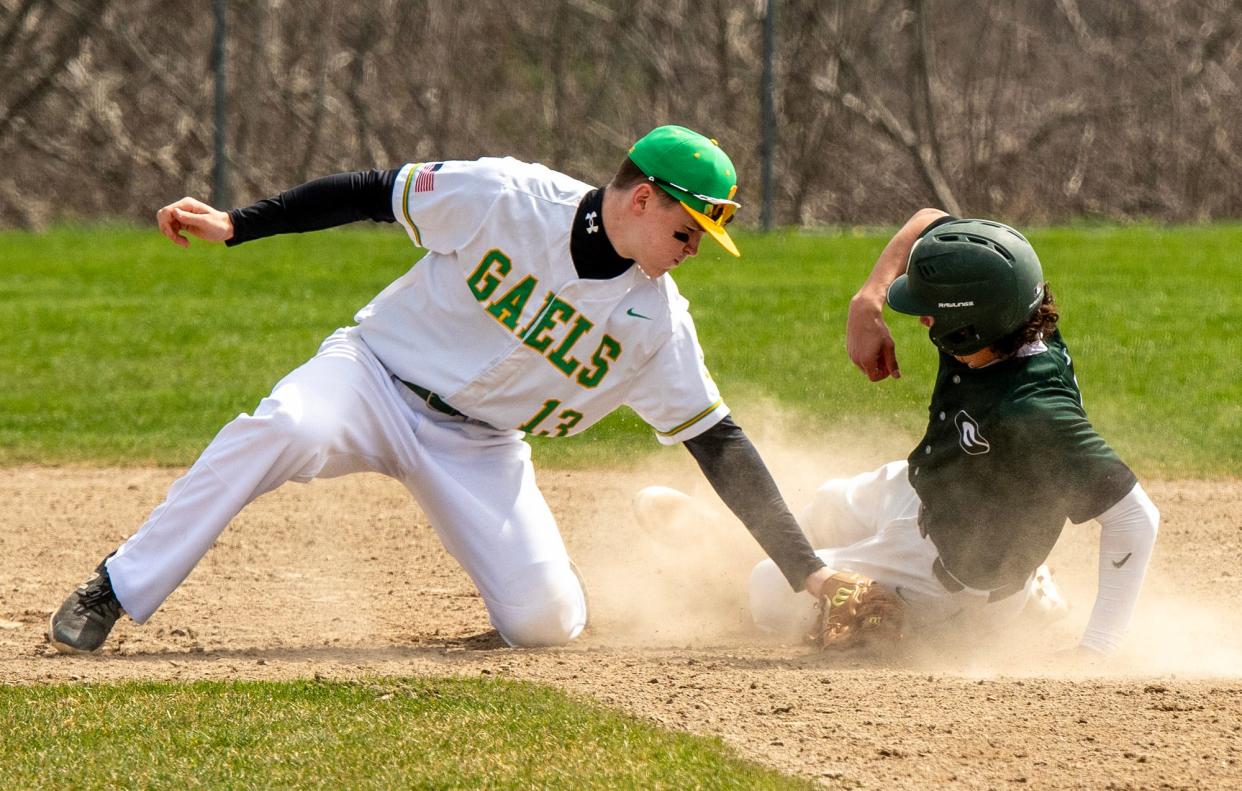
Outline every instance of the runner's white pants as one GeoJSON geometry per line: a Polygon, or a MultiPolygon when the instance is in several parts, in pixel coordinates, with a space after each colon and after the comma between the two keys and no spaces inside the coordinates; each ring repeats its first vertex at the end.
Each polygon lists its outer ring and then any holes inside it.
{"type": "MultiPolygon", "coordinates": [[[[817,554],[831,570],[860,573],[895,591],[908,605],[907,620],[915,628],[942,625],[987,630],[1004,625],[1022,612],[1034,583],[1029,581],[1026,589],[989,604],[988,592],[967,588],[954,594],[946,590],[931,570],[938,551],[931,540],[921,535],[917,522],[920,500],[907,478],[907,462],[898,461],[852,478],[830,480],[821,485],[799,521],[817,554]]],[[[816,620],[815,601],[805,594],[794,593],[772,561],[766,559],[755,566],[750,579],[750,604],[754,622],[763,630],[790,640],[809,634],[816,620]]]]}
{"type": "Polygon", "coordinates": [[[525,646],[564,644],[578,635],[587,621],[586,601],[551,512],[535,482],[529,449],[520,432],[494,429],[479,422],[437,412],[394,379],[352,329],[342,329],[326,339],[315,356],[281,380],[251,415],[243,414],[225,426],[134,535],[109,560],[107,566],[118,601],[134,621],[145,622],[197,564],[233,517],[248,503],[290,480],[303,481],[364,471],[380,472],[402,482],[421,506],[448,552],[461,564],[482,595],[493,626],[509,644],[525,646]]]}

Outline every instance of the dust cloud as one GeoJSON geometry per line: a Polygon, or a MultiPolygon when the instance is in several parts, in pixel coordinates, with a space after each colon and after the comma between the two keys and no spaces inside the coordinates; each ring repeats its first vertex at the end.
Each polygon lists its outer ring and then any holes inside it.
{"type": "MultiPolygon", "coordinates": [[[[1119,652],[1104,660],[1074,650],[1090,615],[1096,592],[1098,525],[1067,525],[1049,560],[1059,587],[1072,606],[1067,616],[1051,622],[1026,615],[1002,632],[986,636],[947,633],[915,637],[890,651],[867,658],[879,666],[978,677],[1129,677],[1133,676],[1242,677],[1242,610],[1219,596],[1230,588],[1187,587],[1183,569],[1170,565],[1184,550],[1185,539],[1167,526],[1180,524],[1193,501],[1182,492],[1183,483],[1143,482],[1162,511],[1165,524],[1134,619],[1119,652]],[[1175,491],[1166,507],[1160,495],[1171,486],[1175,491]],[[1175,551],[1162,551],[1164,543],[1175,544],[1175,551]]],[[[669,457],[632,478],[632,496],[646,486],[668,486],[693,498],[645,524],[633,511],[594,515],[607,524],[585,525],[581,535],[593,537],[575,547],[575,559],[588,571],[588,589],[598,612],[596,638],[606,644],[663,647],[762,645],[767,639],[750,624],[746,586],[752,567],[765,556],[743,526],[727,510],[692,462],[669,457]]],[[[878,430],[863,435],[827,432],[823,437],[809,437],[797,419],[768,406],[764,425],[748,431],[797,517],[824,480],[857,474],[902,457],[916,439],[878,430]]],[[[1199,554],[1205,563],[1213,563],[1209,552],[1199,554]]]]}
{"type": "MultiPolygon", "coordinates": [[[[583,525],[579,534],[592,539],[575,543],[574,559],[587,573],[588,592],[600,619],[593,621],[598,638],[606,643],[660,647],[701,647],[706,645],[761,644],[769,640],[751,625],[746,586],[752,567],[765,557],[759,545],[722,502],[685,452],[660,456],[641,473],[629,475],[631,499],[647,486],[669,487],[692,498],[689,502],[645,522],[636,515],[632,499],[623,513],[596,513],[596,523],[583,525]]],[[[883,441],[831,432],[809,438],[801,420],[769,404],[750,411],[765,415],[763,423],[747,429],[796,518],[810,501],[817,487],[828,478],[862,473],[892,459],[881,455],[902,445],[903,439],[883,441]]]]}

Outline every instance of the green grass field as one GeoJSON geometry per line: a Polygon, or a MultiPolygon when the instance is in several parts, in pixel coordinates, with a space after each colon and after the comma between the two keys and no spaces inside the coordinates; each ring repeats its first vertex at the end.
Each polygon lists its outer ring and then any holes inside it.
{"type": "MultiPolygon", "coordinates": [[[[396,229],[341,230],[261,241],[231,250],[201,243],[184,252],[149,230],[96,227],[39,234],[0,233],[0,377],[0,463],[189,464],[224,422],[255,405],[278,378],[313,354],[320,340],[412,264],[417,252],[396,229]]],[[[1242,288],[1235,277],[1242,259],[1242,226],[1109,228],[1038,229],[1031,234],[1063,311],[1063,322],[1092,421],[1142,476],[1237,476],[1242,434],[1242,288]]],[[[872,385],[853,369],[842,351],[846,303],[886,240],[888,231],[740,236],[745,257],[737,262],[712,247],[675,275],[682,290],[690,298],[710,367],[743,427],[761,424],[773,402],[805,426],[804,437],[839,429],[896,432],[915,441],[921,431],[935,363],[933,350],[915,319],[891,316],[905,378],[872,385]]],[[[622,410],[578,439],[539,442],[536,456],[544,466],[597,464],[659,450],[650,432],[633,414],[622,410]]]]}
{"type": "Polygon", "coordinates": [[[250,682],[145,683],[0,688],[0,787],[7,788],[600,788],[728,788],[769,789],[806,788],[810,785],[737,759],[719,740],[673,733],[536,685],[499,680],[439,680],[405,679],[362,683],[250,682]]]}

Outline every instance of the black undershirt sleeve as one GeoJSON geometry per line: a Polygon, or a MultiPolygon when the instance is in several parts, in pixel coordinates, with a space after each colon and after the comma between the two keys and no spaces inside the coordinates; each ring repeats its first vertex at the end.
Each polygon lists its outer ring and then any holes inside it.
{"type": "Polygon", "coordinates": [[[758,452],[739,427],[728,416],[702,434],[684,443],[721,499],[742,522],[781,571],[795,591],[802,591],[807,576],[825,565],[815,554],[802,530],[792,515],[758,452]]]}
{"type": "Polygon", "coordinates": [[[232,209],[229,214],[234,226],[234,235],[226,244],[230,246],[278,234],[307,232],[342,225],[361,220],[395,223],[392,205],[392,192],[399,169],[348,172],[319,178],[243,208],[232,209]]]}

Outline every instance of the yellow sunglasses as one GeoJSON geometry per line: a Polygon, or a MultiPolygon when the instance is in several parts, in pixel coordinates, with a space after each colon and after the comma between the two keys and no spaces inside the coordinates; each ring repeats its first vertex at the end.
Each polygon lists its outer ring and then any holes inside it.
{"type": "Polygon", "coordinates": [[[733,218],[740,204],[732,200],[717,198],[697,193],[672,182],[652,176],[647,176],[648,180],[654,183],[668,187],[689,195],[705,203],[704,209],[701,213],[722,227],[727,225],[733,218]]]}

